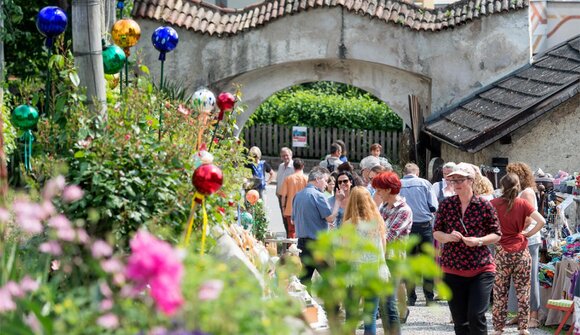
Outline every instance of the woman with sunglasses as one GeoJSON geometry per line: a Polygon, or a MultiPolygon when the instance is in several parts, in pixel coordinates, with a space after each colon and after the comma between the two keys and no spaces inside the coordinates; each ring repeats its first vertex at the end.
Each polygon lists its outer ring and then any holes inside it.
{"type": "Polygon", "coordinates": [[[530,305],[530,284],[532,259],[529,251],[527,238],[540,231],[545,223],[545,219],[528,201],[518,197],[521,190],[519,178],[515,173],[509,173],[500,180],[503,195],[499,198],[493,199],[492,203],[497,210],[503,234],[496,248],[496,259],[497,271],[493,291],[494,302],[492,311],[495,334],[501,335],[505,326],[510,285],[510,281],[513,280],[518,302],[518,324],[519,334],[529,334],[528,328],[530,305]],[[535,221],[536,225],[529,231],[524,231],[530,223],[529,217],[535,221]]]}
{"type": "Polygon", "coordinates": [[[340,198],[344,197],[344,200],[341,202],[337,216],[335,220],[334,225],[338,229],[342,223],[343,218],[345,209],[348,204],[348,201],[352,187],[354,186],[354,182],[352,174],[346,171],[341,171],[343,172],[338,173],[336,179],[336,183],[334,191],[334,196],[330,197],[328,200],[330,207],[333,208],[336,201],[337,194],[340,198]]]}
{"type": "Polygon", "coordinates": [[[447,177],[447,182],[453,185],[456,195],[447,198],[439,205],[436,217],[433,236],[438,241],[444,245],[441,257],[441,266],[444,273],[444,281],[451,290],[452,296],[449,305],[454,324],[455,334],[483,335],[487,333],[486,313],[495,275],[495,263],[487,245],[495,243],[500,240],[501,234],[499,222],[496,211],[490,202],[474,195],[473,188],[475,173],[472,167],[465,163],[459,163],[447,177]]]}

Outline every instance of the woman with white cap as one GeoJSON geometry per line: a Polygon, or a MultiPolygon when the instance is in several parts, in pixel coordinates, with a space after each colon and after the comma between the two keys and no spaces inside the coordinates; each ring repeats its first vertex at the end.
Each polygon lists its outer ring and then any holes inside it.
{"type": "Polygon", "coordinates": [[[439,205],[435,223],[433,236],[438,241],[444,244],[441,260],[441,264],[444,275],[444,281],[453,293],[449,305],[454,324],[455,334],[461,334],[480,335],[487,334],[486,313],[495,275],[495,263],[487,245],[495,243],[500,239],[501,234],[499,222],[495,208],[486,200],[474,194],[473,187],[475,172],[469,164],[459,163],[447,177],[447,182],[454,186],[455,195],[445,199],[439,205]]]}

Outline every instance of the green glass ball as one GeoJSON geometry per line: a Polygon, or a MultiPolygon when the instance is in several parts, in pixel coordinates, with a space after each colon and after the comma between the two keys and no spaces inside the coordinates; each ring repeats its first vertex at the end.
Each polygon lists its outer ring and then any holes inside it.
{"type": "Polygon", "coordinates": [[[110,45],[105,48],[102,53],[105,74],[115,74],[121,71],[124,65],[126,60],[126,56],[124,51],[118,46],[114,45],[110,45]]]}
{"type": "Polygon", "coordinates": [[[39,117],[39,112],[33,107],[29,105],[20,105],[13,110],[11,114],[11,121],[13,125],[17,128],[24,130],[28,130],[33,128],[38,123],[39,117]]]}

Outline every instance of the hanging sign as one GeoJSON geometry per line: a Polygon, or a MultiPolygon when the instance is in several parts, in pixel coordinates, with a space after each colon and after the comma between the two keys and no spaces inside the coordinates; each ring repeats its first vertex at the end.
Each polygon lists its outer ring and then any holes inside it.
{"type": "Polygon", "coordinates": [[[301,126],[293,126],[292,131],[292,146],[295,147],[306,147],[307,145],[307,127],[301,126]]]}

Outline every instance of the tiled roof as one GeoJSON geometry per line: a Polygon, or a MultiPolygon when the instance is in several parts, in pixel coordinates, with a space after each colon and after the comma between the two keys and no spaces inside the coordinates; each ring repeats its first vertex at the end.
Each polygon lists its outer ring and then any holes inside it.
{"type": "Polygon", "coordinates": [[[143,18],[161,21],[197,32],[221,36],[232,35],[258,28],[278,18],[321,7],[341,7],[355,14],[366,16],[390,23],[404,26],[417,31],[440,31],[464,24],[472,20],[491,14],[519,10],[528,6],[528,0],[463,0],[440,9],[432,10],[425,9],[399,0],[269,0],[240,9],[223,8],[193,0],[135,0],[132,15],[136,18],[143,18]]]}
{"type": "Polygon", "coordinates": [[[482,89],[475,96],[470,97],[440,114],[434,119],[426,123],[424,131],[428,134],[466,151],[473,152],[478,151],[541,115],[551,110],[580,92],[580,34],[574,38],[547,51],[531,64],[523,67],[511,74],[482,89]]]}

